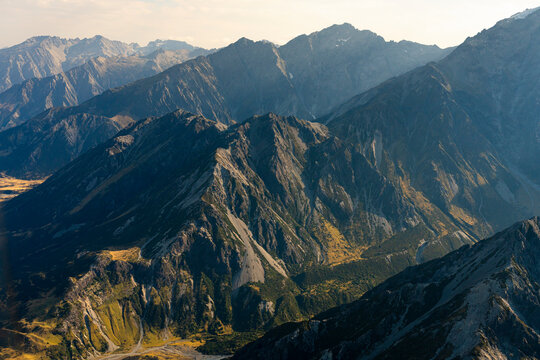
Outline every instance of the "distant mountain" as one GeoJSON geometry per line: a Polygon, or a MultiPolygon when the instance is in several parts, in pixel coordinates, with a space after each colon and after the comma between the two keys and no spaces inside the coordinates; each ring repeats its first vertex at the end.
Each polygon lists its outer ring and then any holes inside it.
{"type": "Polygon", "coordinates": [[[44,36],[31,38],[20,44],[8,48],[0,49],[0,91],[4,91],[13,85],[20,83],[27,79],[44,77],[56,74],[82,64],[94,57],[126,56],[134,53],[134,45],[109,40],[101,36],[97,36],[87,39],[63,39],[58,37],[44,36]]]}
{"type": "Polygon", "coordinates": [[[540,253],[540,218],[534,218],[518,224],[476,245],[464,247],[444,257],[419,266],[410,268],[373,289],[356,302],[333,309],[303,323],[283,325],[238,352],[232,359],[434,359],[496,359],[517,358],[540,359],[540,336],[537,331],[540,327],[540,272],[537,264],[540,253]]]}
{"type": "Polygon", "coordinates": [[[137,119],[149,116],[159,116],[181,108],[224,123],[239,122],[253,115],[271,112],[311,119],[324,114],[334,107],[353,96],[387,79],[444,56],[450,50],[442,50],[435,46],[428,46],[407,42],[385,42],[383,38],[369,31],[360,31],[348,24],[336,25],[310,35],[303,35],[280,47],[266,41],[256,42],[243,38],[214,54],[187,62],[155,76],[103,94],[80,106],[80,111],[87,112],[88,108],[102,115],[111,117],[119,114],[137,119]]]}
{"type": "Polygon", "coordinates": [[[202,49],[194,46],[183,41],[171,40],[158,40],[160,39],[149,42],[145,47],[138,47],[137,50],[141,55],[147,55],[160,50],[177,51],[181,51],[192,52],[198,50],[202,50],[202,49]]]}
{"type": "Polygon", "coordinates": [[[111,88],[120,86],[158,73],[168,68],[200,55],[207,55],[210,51],[190,46],[169,46],[170,40],[162,46],[152,45],[153,52],[145,56],[136,55],[124,57],[115,56],[106,58],[102,57],[93,58],[84,64],[53,76],[42,78],[33,78],[13,86],[6,91],[0,94],[0,131],[16,126],[50,108],[73,106],[78,104],[111,88]],[[167,47],[175,47],[180,49],[172,50],[163,50],[167,47]]]}
{"type": "Polygon", "coordinates": [[[120,347],[127,351],[138,342],[151,343],[152,339],[200,333],[228,334],[241,338],[242,332],[266,329],[287,321],[299,319],[357,298],[374,284],[407,267],[472,242],[474,234],[469,234],[413,190],[398,187],[379,174],[357,147],[332,136],[324,126],[292,117],[260,116],[230,127],[180,110],[158,119],[148,119],[134,124],[109,141],[83,154],[37,187],[3,204],[6,246],[2,253],[9,254],[11,282],[0,285],[3,310],[2,327],[19,331],[1,333],[21,352],[46,351],[61,359],[66,353],[83,358],[94,351],[105,352],[120,347]],[[67,341],[52,346],[31,340],[36,330],[46,337],[59,336],[67,341]],[[53,287],[55,295],[38,311],[29,304],[38,303],[53,287]],[[38,330],[17,320],[22,318],[47,324],[38,330]],[[9,311],[19,314],[10,322],[9,311]]]}
{"type": "Polygon", "coordinates": [[[128,44],[118,41],[113,41],[98,35],[92,38],[77,39],[67,39],[51,36],[39,36],[31,38],[20,44],[8,48],[0,49],[0,92],[4,91],[14,85],[29,79],[46,77],[66,71],[83,64],[96,57],[108,57],[125,56],[137,54],[147,55],[157,50],[184,50],[191,52],[198,49],[182,41],[166,40],[158,40],[151,42],[146,46],[141,46],[137,44],[128,44]]]}
{"type": "MultiPolygon", "coordinates": [[[[374,33],[357,30],[346,24],[332,27],[307,36],[303,35],[279,48],[268,42],[254,42],[244,39],[205,57],[201,57],[172,67],[161,73],[103,93],[68,111],[69,116],[92,114],[113,119],[117,117],[129,118],[135,121],[148,116],[159,116],[181,108],[224,123],[242,121],[254,114],[272,112],[310,118],[322,114],[352,96],[388,78],[443,56],[448,50],[406,42],[386,42],[374,33]]],[[[52,102],[66,104],[76,102],[70,87],[72,75],[61,75],[41,82],[31,81],[0,95],[0,102],[5,110],[0,112],[9,119],[31,113],[48,106],[52,102]],[[31,93],[32,97],[27,96],[28,88],[36,89],[37,94],[31,93]],[[54,84],[53,91],[48,89],[54,84]]],[[[43,177],[42,170],[47,169],[51,173],[59,168],[50,164],[42,164],[40,172],[33,175],[26,158],[14,158],[14,152],[8,152],[0,162],[14,164],[9,167],[0,167],[2,171],[14,176],[43,177]]],[[[58,111],[50,122],[61,122],[66,112],[58,111]]],[[[86,76],[96,71],[82,69],[83,86],[86,76]]],[[[30,160],[37,164],[41,152],[30,160]]],[[[66,158],[65,154],[59,154],[59,158],[66,158]]],[[[29,123],[28,128],[37,128],[29,123]]],[[[52,153],[46,156],[54,157],[52,153]]]]}

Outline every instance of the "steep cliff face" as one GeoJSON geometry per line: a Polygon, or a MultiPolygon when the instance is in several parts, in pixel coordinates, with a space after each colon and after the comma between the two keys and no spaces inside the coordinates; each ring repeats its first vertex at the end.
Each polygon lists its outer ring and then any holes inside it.
{"type": "Polygon", "coordinates": [[[323,125],[272,115],[256,117],[229,128],[213,121],[181,111],[160,118],[144,120],[119,133],[115,138],[79,157],[38,187],[6,203],[3,209],[12,281],[3,284],[4,327],[18,327],[31,337],[34,321],[46,321],[51,332],[70,341],[48,347],[48,351],[75,352],[80,356],[96,351],[110,351],[118,347],[128,349],[140,339],[147,342],[173,334],[179,336],[200,332],[252,331],[301,318],[358,297],[373,284],[428,256],[428,248],[438,255],[472,240],[456,224],[416,199],[403,196],[403,191],[381,176],[360,151],[332,136],[323,125]],[[44,301],[45,311],[38,312],[28,301],[44,301]],[[8,321],[8,310],[21,311],[14,318],[31,322],[8,321]]]}
{"type": "Polygon", "coordinates": [[[317,316],[308,322],[283,325],[238,352],[233,359],[342,359],[361,358],[394,359],[469,358],[482,359],[505,358],[538,358],[540,354],[540,338],[536,330],[540,325],[539,307],[540,295],[537,260],[540,253],[540,218],[534,218],[515,225],[489,239],[472,246],[467,246],[442,258],[408,269],[373,289],[356,302],[336,308],[317,316]]]}

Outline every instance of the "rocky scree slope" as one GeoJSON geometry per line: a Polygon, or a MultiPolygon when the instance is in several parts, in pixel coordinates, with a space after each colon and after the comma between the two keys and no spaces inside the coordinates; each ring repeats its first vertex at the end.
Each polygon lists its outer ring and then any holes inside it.
{"type": "Polygon", "coordinates": [[[252,118],[229,128],[217,122],[181,111],[157,119],[150,118],[130,126],[112,139],[77,158],[38,187],[3,204],[2,211],[5,225],[3,251],[10,263],[2,278],[2,329],[13,351],[75,357],[133,347],[140,340],[147,344],[159,338],[197,333],[217,334],[267,329],[284,322],[299,319],[354,299],[375,284],[407,267],[474,241],[457,225],[427,201],[405,196],[403,190],[384,178],[357,148],[331,135],[323,125],[271,114],[252,118]],[[60,339],[52,345],[36,342],[33,333],[60,339]]]}
{"type": "Polygon", "coordinates": [[[367,293],[358,301],[327,311],[306,322],[281,326],[239,351],[232,359],[401,359],[405,358],[426,359],[465,359],[540,358],[540,296],[538,259],[540,255],[540,218],[537,217],[520,223],[473,246],[466,246],[439,259],[408,269],[386,281],[367,293]]]}

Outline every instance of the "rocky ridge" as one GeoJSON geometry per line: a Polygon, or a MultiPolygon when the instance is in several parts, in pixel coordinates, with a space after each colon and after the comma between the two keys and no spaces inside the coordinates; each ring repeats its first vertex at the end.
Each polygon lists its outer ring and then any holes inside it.
{"type": "Polygon", "coordinates": [[[307,322],[283,325],[238,352],[232,359],[400,359],[404,358],[431,359],[471,358],[478,359],[509,358],[526,358],[535,359],[540,357],[539,314],[540,293],[537,260],[540,255],[540,219],[537,217],[517,224],[491,238],[472,246],[466,246],[442,258],[411,268],[388,280],[367,293],[358,301],[323,313],[307,322]]]}
{"type": "Polygon", "coordinates": [[[216,334],[258,331],[314,314],[331,306],[353,300],[376,283],[410,265],[472,242],[474,234],[467,234],[440,211],[404,195],[402,189],[380,175],[359,150],[333,136],[323,125],[271,114],[253,118],[231,127],[181,111],[157,119],[151,118],[132,125],[111,140],[87,152],[34,189],[5,203],[3,210],[7,241],[5,250],[10,256],[12,282],[2,285],[3,328],[16,329],[34,345],[19,348],[20,352],[45,351],[56,356],[70,352],[76,357],[134,346],[142,335],[143,344],[170,336],[185,336],[198,333],[216,334]],[[66,340],[55,346],[43,346],[29,340],[36,331],[66,340]],[[41,310],[27,304],[44,301],[41,310]],[[24,321],[9,322],[9,313],[24,321]],[[39,327],[38,322],[47,323],[47,328],[39,327]]]}

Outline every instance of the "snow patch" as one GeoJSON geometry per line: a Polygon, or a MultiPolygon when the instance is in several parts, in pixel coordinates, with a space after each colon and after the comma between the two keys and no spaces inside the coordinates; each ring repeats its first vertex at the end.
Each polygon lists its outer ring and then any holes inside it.
{"type": "Polygon", "coordinates": [[[528,17],[530,15],[534,13],[539,10],[540,10],[540,7],[535,7],[537,8],[528,9],[522,12],[516,14],[510,17],[510,19],[514,19],[515,20],[520,19],[524,19],[528,17]]]}
{"type": "Polygon", "coordinates": [[[343,45],[351,39],[350,36],[349,38],[343,39],[337,39],[337,44],[334,46],[338,47],[343,45]]]}
{"type": "Polygon", "coordinates": [[[415,258],[416,258],[416,263],[418,264],[422,264],[420,263],[424,262],[423,253],[428,244],[424,239],[421,239],[418,246],[415,258]]]}
{"type": "Polygon", "coordinates": [[[113,233],[114,236],[118,236],[119,235],[128,227],[135,221],[135,216],[132,216],[121,226],[116,229],[113,233]]]}
{"type": "Polygon", "coordinates": [[[91,191],[96,185],[97,183],[97,179],[95,176],[88,184],[85,190],[87,192],[91,191]]]}

